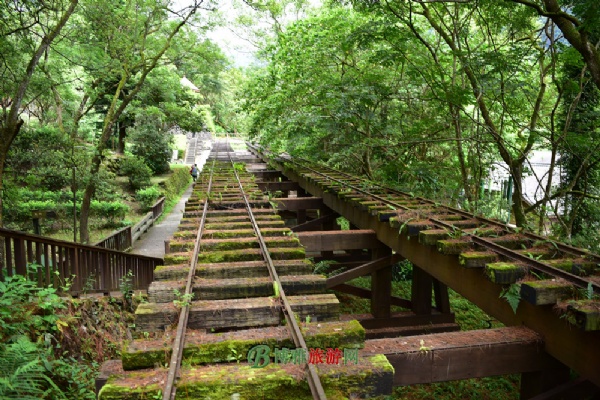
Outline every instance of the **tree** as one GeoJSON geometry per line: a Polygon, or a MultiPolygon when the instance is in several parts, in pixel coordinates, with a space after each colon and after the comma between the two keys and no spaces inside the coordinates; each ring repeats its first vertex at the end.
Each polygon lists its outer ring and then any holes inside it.
{"type": "Polygon", "coordinates": [[[6,64],[11,67],[2,69],[2,88],[1,92],[2,106],[0,113],[0,226],[2,226],[2,194],[4,170],[9,149],[24,123],[21,117],[23,111],[23,104],[27,97],[29,85],[40,60],[60,33],[75,10],[79,0],[69,0],[71,1],[41,2],[18,1],[7,3],[7,7],[2,9],[2,23],[0,23],[0,43],[6,64]],[[41,36],[41,41],[36,39],[41,36]]]}
{"type": "MultiPolygon", "coordinates": [[[[105,59],[113,76],[118,77],[116,85],[101,93],[109,100],[104,119],[101,132],[91,164],[90,174],[93,178],[98,174],[104,154],[116,123],[144,85],[149,74],[158,66],[177,34],[194,16],[201,6],[201,0],[194,0],[191,5],[177,12],[173,11],[161,1],[147,0],[142,2],[126,1],[107,2],[91,0],[86,12],[88,28],[92,34],[102,45],[95,48],[104,50],[101,56],[105,59]]],[[[82,202],[80,226],[80,238],[83,243],[89,241],[88,221],[91,202],[96,188],[96,181],[92,178],[86,185],[82,202]]]]}
{"type": "Polygon", "coordinates": [[[577,52],[581,55],[587,66],[595,84],[600,90],[600,53],[591,31],[600,23],[600,14],[596,0],[505,0],[524,5],[534,10],[541,16],[551,19],[561,30],[565,38],[577,52]]]}

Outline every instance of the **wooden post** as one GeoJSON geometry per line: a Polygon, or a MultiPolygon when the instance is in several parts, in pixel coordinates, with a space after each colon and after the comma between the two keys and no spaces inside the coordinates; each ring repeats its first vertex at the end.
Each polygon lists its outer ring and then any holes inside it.
{"type": "Polygon", "coordinates": [[[416,315],[422,315],[431,314],[432,308],[432,292],[433,278],[423,270],[415,265],[413,265],[413,269],[412,290],[411,294],[412,310],[416,315]]]}
{"type": "Polygon", "coordinates": [[[437,279],[433,279],[433,285],[435,300],[436,308],[439,312],[444,313],[451,313],[448,290],[448,287],[437,279]]]}
{"type": "MultiPolygon", "coordinates": [[[[391,318],[391,300],[392,278],[392,269],[391,265],[376,271],[371,274],[371,288],[372,292],[371,303],[371,312],[374,318],[391,318]]],[[[392,252],[390,248],[385,247],[372,250],[372,259],[376,260],[383,257],[391,255],[392,252]]]]}
{"type": "Polygon", "coordinates": [[[520,394],[520,399],[525,400],[544,393],[560,385],[569,381],[570,377],[570,369],[558,362],[554,364],[550,364],[547,369],[539,371],[529,372],[521,374],[520,394]]]}

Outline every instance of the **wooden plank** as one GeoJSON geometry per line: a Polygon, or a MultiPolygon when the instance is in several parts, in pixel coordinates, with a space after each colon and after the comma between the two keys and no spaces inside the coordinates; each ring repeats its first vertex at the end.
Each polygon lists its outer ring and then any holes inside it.
{"type": "Polygon", "coordinates": [[[346,230],[344,231],[329,231],[307,232],[298,232],[297,236],[307,252],[338,251],[342,250],[365,249],[376,249],[385,247],[382,243],[378,241],[375,232],[371,230],[346,230]]]}
{"type": "Polygon", "coordinates": [[[470,331],[441,333],[400,338],[367,340],[361,354],[369,355],[383,352],[395,369],[394,385],[410,385],[424,383],[447,381],[541,370],[553,365],[560,365],[557,361],[543,351],[543,344],[541,336],[526,327],[508,327],[504,328],[470,331]]]}
{"type": "MultiPolygon", "coordinates": [[[[400,261],[404,258],[397,254],[386,256],[370,262],[366,263],[347,271],[329,278],[327,280],[327,288],[331,288],[338,285],[346,282],[357,277],[363,276],[400,261]]],[[[333,266],[336,267],[335,263],[333,266]]]]}
{"type": "Polygon", "coordinates": [[[275,203],[277,210],[285,210],[294,211],[312,209],[321,209],[323,206],[322,198],[318,197],[299,197],[295,198],[274,198],[270,201],[275,203]]]}

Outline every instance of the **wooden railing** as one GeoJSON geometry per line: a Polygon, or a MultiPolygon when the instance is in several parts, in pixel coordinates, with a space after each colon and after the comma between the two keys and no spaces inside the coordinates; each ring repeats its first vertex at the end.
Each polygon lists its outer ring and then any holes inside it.
{"type": "Polygon", "coordinates": [[[162,259],[131,254],[104,248],[67,242],[0,228],[0,238],[3,238],[4,255],[0,261],[0,280],[4,280],[7,276],[20,275],[28,275],[41,286],[51,285],[59,289],[63,288],[67,282],[72,284],[68,290],[71,294],[90,293],[96,292],[107,293],[120,290],[122,281],[131,270],[133,290],[146,290],[153,279],[153,272],[155,267],[162,264],[162,259]],[[35,269],[29,268],[36,265],[35,269]]]}
{"type": "Polygon", "coordinates": [[[133,243],[132,238],[132,231],[131,226],[127,226],[113,233],[106,238],[96,243],[95,242],[95,246],[102,247],[108,249],[116,250],[121,251],[126,251],[131,248],[133,243]]]}
{"type": "Polygon", "coordinates": [[[164,210],[165,204],[165,197],[161,197],[152,207],[152,211],[154,220],[158,219],[162,214],[164,210]]]}
{"type": "Polygon", "coordinates": [[[165,204],[165,197],[161,197],[151,208],[151,210],[146,214],[142,220],[132,227],[126,227],[114,232],[109,236],[98,242],[94,245],[101,247],[114,250],[122,251],[126,251],[130,250],[134,242],[138,240],[141,235],[146,232],[163,213],[165,204]]]}

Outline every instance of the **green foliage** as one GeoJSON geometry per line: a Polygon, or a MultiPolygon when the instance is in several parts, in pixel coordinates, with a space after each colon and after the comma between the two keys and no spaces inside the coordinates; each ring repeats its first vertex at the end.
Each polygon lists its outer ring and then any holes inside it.
{"type": "Polygon", "coordinates": [[[120,169],[120,173],[128,177],[130,188],[136,190],[150,186],[150,179],[152,175],[152,171],[145,163],[143,159],[135,156],[126,156],[121,162],[120,169]]]}
{"type": "Polygon", "coordinates": [[[33,125],[24,127],[13,143],[7,158],[7,165],[17,183],[37,187],[44,190],[57,191],[71,183],[71,176],[70,172],[73,165],[70,154],[70,144],[68,136],[52,125],[39,126],[33,125]]]}
{"type": "Polygon", "coordinates": [[[514,313],[516,314],[517,309],[521,299],[520,289],[521,285],[519,284],[512,284],[501,292],[500,297],[505,299],[510,305],[514,313]]]}
{"type": "Polygon", "coordinates": [[[44,349],[34,343],[27,336],[19,336],[15,341],[4,346],[0,354],[0,399],[12,399],[31,400],[45,398],[67,399],[49,376],[53,366],[51,360],[50,348],[44,349]]]}
{"type": "Polygon", "coordinates": [[[167,131],[161,111],[154,107],[149,107],[137,115],[134,127],[127,130],[132,144],[132,153],[143,161],[152,170],[153,174],[161,174],[169,170],[169,161],[171,157],[170,145],[172,141],[172,137],[167,131]]]}
{"type": "Polygon", "coordinates": [[[140,189],[136,191],[136,199],[141,205],[143,210],[149,210],[151,207],[161,195],[160,189],[155,185],[144,189],[140,189]]]}
{"type": "MultiPolygon", "coordinates": [[[[38,287],[37,283],[23,276],[11,276],[0,282],[0,399],[60,399],[91,400],[95,398],[93,387],[97,367],[97,363],[84,363],[65,354],[65,358],[59,358],[64,353],[58,340],[69,325],[58,312],[68,312],[67,300],[58,295],[56,289],[49,287],[38,287]]],[[[36,266],[30,266],[28,274],[35,278],[38,272],[36,266]]],[[[93,351],[96,352],[98,348],[94,346],[93,351]]],[[[82,351],[81,344],[77,348],[82,351]]]]}
{"type": "Polygon", "coordinates": [[[108,225],[116,226],[117,222],[123,219],[129,211],[129,207],[125,204],[120,202],[104,202],[93,200],[91,203],[90,211],[91,215],[98,217],[105,220],[108,225]]]}
{"type": "Polygon", "coordinates": [[[412,280],[412,267],[413,269],[412,263],[406,259],[397,263],[392,266],[392,280],[396,282],[412,280]]]}
{"type": "Polygon", "coordinates": [[[189,173],[189,168],[174,168],[171,175],[169,177],[165,182],[165,186],[164,193],[167,202],[172,202],[180,197],[181,193],[188,187],[192,179],[189,173]]]}

